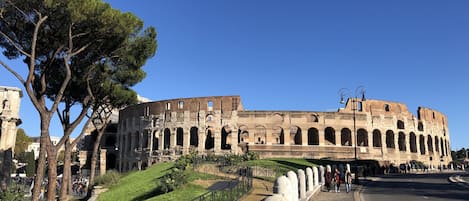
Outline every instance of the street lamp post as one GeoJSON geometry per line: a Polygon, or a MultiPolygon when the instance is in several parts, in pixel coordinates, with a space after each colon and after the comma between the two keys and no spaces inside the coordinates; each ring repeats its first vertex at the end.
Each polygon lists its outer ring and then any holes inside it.
{"type": "MultiPolygon", "coordinates": [[[[354,147],[354,160],[357,165],[358,158],[357,154],[358,134],[356,130],[356,110],[358,110],[358,102],[360,101],[357,101],[358,97],[361,96],[361,101],[365,101],[365,93],[366,91],[364,86],[358,86],[355,91],[355,96],[351,98],[350,98],[351,94],[349,89],[345,88],[341,88],[339,91],[340,101],[341,104],[345,104],[345,100],[344,99],[347,94],[349,99],[351,99],[352,103],[351,107],[353,116],[353,132],[355,140],[354,147]]],[[[356,183],[358,183],[358,168],[356,168],[355,175],[356,180],[355,178],[356,183]]]]}

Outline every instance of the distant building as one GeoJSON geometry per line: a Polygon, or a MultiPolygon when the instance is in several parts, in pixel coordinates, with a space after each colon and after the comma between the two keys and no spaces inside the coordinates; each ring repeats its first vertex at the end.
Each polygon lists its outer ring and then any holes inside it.
{"type": "Polygon", "coordinates": [[[0,86],[0,185],[4,184],[9,183],[12,161],[13,154],[16,140],[17,126],[21,124],[21,120],[19,116],[20,100],[22,97],[22,91],[18,88],[14,87],[10,87],[0,86]]]}
{"type": "MultiPolygon", "coordinates": [[[[26,151],[29,152],[33,151],[35,159],[38,159],[39,155],[40,145],[40,138],[38,137],[32,137],[33,142],[27,147],[26,151]]],[[[61,137],[54,136],[50,136],[51,141],[53,145],[57,145],[61,138],[61,137]]],[[[63,144],[59,149],[58,152],[62,151],[65,149],[63,144]]],[[[72,147],[72,151],[77,151],[77,146],[72,147]]],[[[70,138],[70,141],[73,141],[74,139],[75,138],[70,138]]]]}
{"type": "Polygon", "coordinates": [[[391,101],[348,99],[345,107],[332,112],[298,111],[268,111],[244,110],[239,96],[208,96],[210,97],[183,98],[143,103],[120,110],[117,139],[119,154],[117,162],[121,171],[128,171],[134,169],[143,169],[157,162],[174,159],[183,154],[195,152],[201,155],[214,154],[218,155],[229,154],[242,154],[248,151],[258,153],[262,158],[279,157],[306,158],[316,159],[327,158],[335,160],[371,160],[379,162],[381,166],[398,165],[402,163],[410,163],[414,161],[421,161],[430,168],[435,168],[441,165],[447,165],[451,162],[449,133],[447,117],[442,113],[430,108],[419,107],[416,116],[409,112],[405,104],[391,101]]]}

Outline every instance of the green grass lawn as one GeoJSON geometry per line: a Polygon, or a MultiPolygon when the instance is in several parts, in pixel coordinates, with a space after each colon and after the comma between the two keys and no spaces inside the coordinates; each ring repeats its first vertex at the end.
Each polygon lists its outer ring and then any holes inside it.
{"type": "Polygon", "coordinates": [[[120,181],[116,185],[112,186],[109,190],[103,193],[99,197],[98,201],[116,201],[123,200],[121,201],[140,200],[179,200],[177,201],[189,200],[209,191],[200,186],[190,183],[191,182],[198,179],[204,180],[215,179],[219,179],[219,177],[212,175],[191,171],[193,170],[186,170],[185,174],[186,174],[188,183],[179,189],[175,190],[175,191],[160,195],[156,195],[155,189],[158,187],[158,179],[166,174],[175,163],[162,163],[153,166],[144,171],[134,172],[122,177],[120,181]]]}

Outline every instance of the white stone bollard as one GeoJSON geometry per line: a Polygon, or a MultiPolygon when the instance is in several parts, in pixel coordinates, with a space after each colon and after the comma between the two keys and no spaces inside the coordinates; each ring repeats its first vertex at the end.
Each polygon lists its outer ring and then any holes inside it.
{"type": "Polygon", "coordinates": [[[347,163],[346,166],[346,171],[351,172],[350,164],[347,163]]]}
{"type": "Polygon", "coordinates": [[[287,174],[288,179],[290,180],[291,188],[291,201],[298,201],[299,194],[298,193],[298,179],[296,173],[292,171],[288,171],[287,174]]]}
{"type": "Polygon", "coordinates": [[[327,165],[326,168],[326,172],[332,172],[332,169],[330,165],[327,165]]]}
{"type": "Polygon", "coordinates": [[[275,194],[271,196],[270,196],[263,200],[266,201],[288,201],[285,197],[279,194],[275,194]]]}
{"type": "Polygon", "coordinates": [[[313,186],[315,187],[319,185],[318,181],[320,177],[320,175],[318,175],[318,169],[317,167],[313,167],[313,186]]]}
{"type": "Polygon", "coordinates": [[[274,194],[278,194],[284,197],[286,201],[291,201],[291,186],[289,178],[288,178],[285,176],[281,176],[276,179],[274,184],[273,191],[274,194]]]}
{"type": "Polygon", "coordinates": [[[325,170],[324,166],[320,165],[322,166],[319,166],[319,175],[318,179],[319,177],[319,182],[320,184],[324,184],[325,182],[325,170]]]}
{"type": "Polygon", "coordinates": [[[298,177],[299,191],[299,199],[305,199],[306,197],[306,182],[305,171],[301,169],[298,169],[297,172],[298,177]]]}
{"type": "Polygon", "coordinates": [[[309,167],[307,167],[306,170],[307,186],[307,187],[306,191],[309,192],[307,191],[312,191],[314,187],[313,176],[313,170],[309,167]]]}

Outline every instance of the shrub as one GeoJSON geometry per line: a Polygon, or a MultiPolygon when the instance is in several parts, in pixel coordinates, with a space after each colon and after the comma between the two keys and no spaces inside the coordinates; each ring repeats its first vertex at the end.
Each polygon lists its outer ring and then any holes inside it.
{"type": "Polygon", "coordinates": [[[110,186],[116,184],[119,180],[121,176],[120,173],[114,170],[109,170],[111,171],[107,171],[106,174],[99,176],[95,179],[95,185],[99,185],[110,186]]]}
{"type": "Polygon", "coordinates": [[[166,175],[159,179],[160,187],[160,191],[164,193],[167,193],[172,191],[180,187],[186,183],[187,183],[187,178],[183,170],[176,168],[172,168],[170,173],[166,175]]]}

